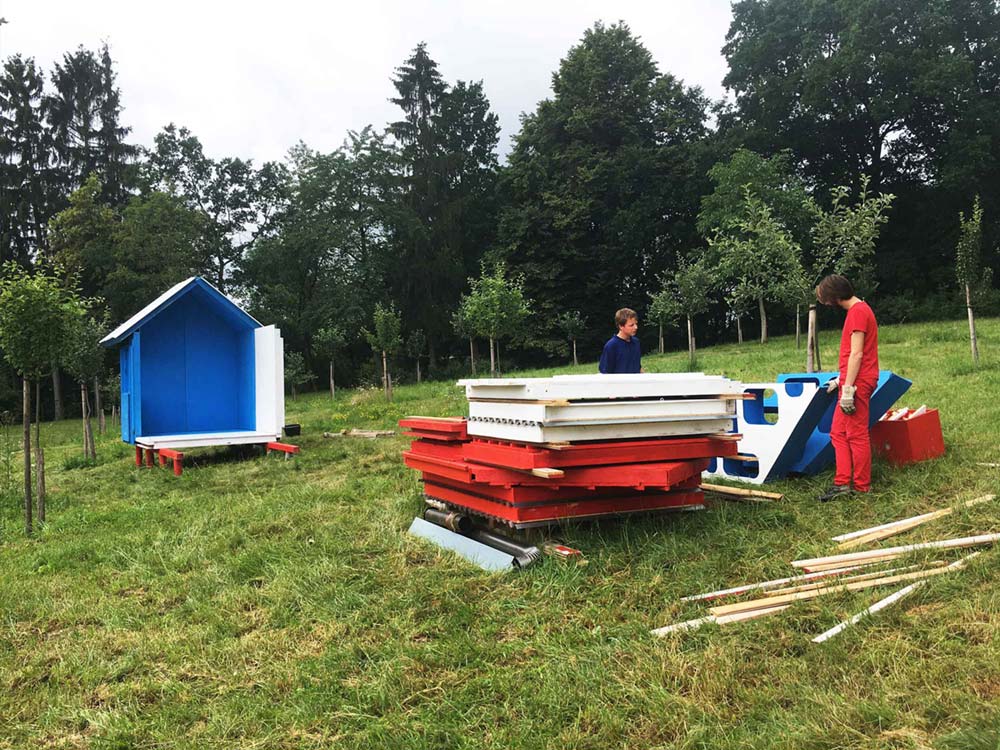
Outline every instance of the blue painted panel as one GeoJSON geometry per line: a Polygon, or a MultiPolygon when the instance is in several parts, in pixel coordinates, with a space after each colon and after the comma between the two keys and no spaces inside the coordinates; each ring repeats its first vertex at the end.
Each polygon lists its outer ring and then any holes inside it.
{"type": "Polygon", "coordinates": [[[123,442],[131,443],[135,440],[131,432],[131,406],[130,402],[131,396],[131,381],[132,373],[130,365],[130,345],[125,345],[119,351],[120,379],[120,396],[121,436],[123,442]]]}
{"type": "MultiPolygon", "coordinates": [[[[836,400],[831,397],[831,401],[814,429],[802,446],[802,451],[798,459],[789,467],[788,471],[803,474],[814,474],[834,464],[835,458],[829,436],[836,400]]],[[[889,371],[880,371],[878,384],[871,400],[869,426],[874,425],[911,386],[912,382],[889,371]]],[[[835,371],[822,373],[794,373],[778,375],[777,382],[813,382],[822,385],[839,375],[835,371]]]]}
{"type": "Polygon", "coordinates": [[[254,428],[255,412],[254,370],[252,328],[239,324],[214,298],[196,287],[143,325],[142,392],[143,434],[168,434],[249,430],[254,428]]]}
{"type": "Polygon", "coordinates": [[[131,336],[129,351],[129,366],[131,374],[130,380],[131,392],[129,400],[130,412],[129,428],[130,432],[130,441],[134,442],[135,438],[141,435],[143,422],[141,408],[142,389],[141,376],[141,335],[137,332],[131,336]]]}
{"type": "Polygon", "coordinates": [[[236,388],[237,404],[237,418],[239,429],[256,430],[256,399],[254,330],[246,330],[239,334],[238,344],[239,348],[240,374],[238,382],[232,385],[236,388]]]}

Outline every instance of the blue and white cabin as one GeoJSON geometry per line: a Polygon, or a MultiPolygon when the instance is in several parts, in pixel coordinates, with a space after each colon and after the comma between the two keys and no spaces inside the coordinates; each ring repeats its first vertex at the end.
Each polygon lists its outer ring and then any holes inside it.
{"type": "Polygon", "coordinates": [[[146,448],[184,448],[219,445],[263,443],[280,439],[284,418],[283,342],[276,326],[264,326],[201,277],[192,277],[173,287],[103,338],[102,346],[119,348],[121,380],[121,425],[123,442],[146,448]]]}

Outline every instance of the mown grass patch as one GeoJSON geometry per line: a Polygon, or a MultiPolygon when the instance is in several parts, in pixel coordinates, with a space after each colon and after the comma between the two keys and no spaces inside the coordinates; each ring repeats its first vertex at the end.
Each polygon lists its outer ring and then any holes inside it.
{"type": "MultiPolygon", "coordinates": [[[[899,470],[877,462],[872,498],[823,506],[813,501],[831,475],[777,482],[787,500],[770,506],[720,502],[708,512],[574,524],[558,531],[563,540],[586,551],[588,566],[566,566],[550,559],[520,574],[492,576],[404,534],[421,505],[418,479],[398,458],[407,438],[323,438],[346,427],[391,429],[401,415],[461,415],[464,394],[450,382],[398,386],[391,405],[375,390],[306,395],[287,402],[288,420],[302,424],[302,454],[295,459],[214,449],[193,453],[182,476],[133,467],[131,449],[109,435],[100,438],[97,465],[83,465],[78,421],[42,425],[49,479],[49,522],[34,539],[24,539],[19,512],[19,446],[0,443],[0,748],[331,748],[997,748],[1000,740],[1000,597],[996,592],[997,552],[986,552],[961,574],[933,579],[905,602],[820,647],[809,638],[877,599],[876,591],[803,603],[775,617],[655,641],[648,629],[703,614],[704,606],[678,601],[685,594],[790,574],[788,560],[832,552],[831,536],[996,490],[1000,473],[977,462],[1000,462],[996,439],[999,358],[985,346],[981,368],[971,368],[962,325],[944,322],[883,329],[882,364],[915,382],[904,403],[940,407],[948,451],[944,458],[899,470]]],[[[767,344],[732,344],[699,350],[699,370],[755,381],[802,369],[805,354],[788,338],[767,344]]],[[[912,541],[1000,530],[996,505],[979,505],[898,538],[912,541]]],[[[687,351],[644,359],[649,371],[685,370],[687,351]]],[[[824,365],[833,365],[837,332],[821,334],[824,365]]],[[[1000,320],[980,321],[982,341],[1000,341],[1000,320]]],[[[593,363],[557,372],[593,372],[593,363]]]]}

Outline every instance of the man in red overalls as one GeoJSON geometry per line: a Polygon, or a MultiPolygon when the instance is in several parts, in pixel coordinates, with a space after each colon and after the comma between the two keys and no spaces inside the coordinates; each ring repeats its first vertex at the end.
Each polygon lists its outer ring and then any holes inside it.
{"type": "Polygon", "coordinates": [[[819,497],[822,502],[849,496],[852,492],[867,493],[871,487],[871,452],[869,428],[870,399],[877,385],[879,375],[877,322],[869,305],[856,296],[850,282],[841,275],[829,275],[822,280],[816,290],[818,301],[823,304],[842,308],[847,313],[841,339],[837,379],[829,382],[826,388],[831,392],[839,386],[839,403],[835,410],[830,434],[836,457],[836,469],[833,487],[819,497]]]}

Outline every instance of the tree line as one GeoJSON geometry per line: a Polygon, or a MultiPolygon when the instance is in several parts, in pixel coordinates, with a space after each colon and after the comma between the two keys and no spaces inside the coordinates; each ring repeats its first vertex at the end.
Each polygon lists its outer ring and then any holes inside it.
{"type": "MultiPolygon", "coordinates": [[[[320,379],[343,385],[424,377],[446,377],[512,365],[595,358],[617,307],[635,307],[661,347],[708,342],[741,335],[751,320],[762,335],[800,330],[803,317],[824,326],[823,311],[807,310],[817,275],[837,269],[852,274],[884,322],[951,316],[1000,310],[988,271],[997,261],[1000,128],[1000,15],[994,2],[959,0],[944,6],[907,0],[852,0],[832,5],[818,0],[739,0],[726,41],[728,101],[715,102],[660,67],[626,23],[593,25],[552,72],[552,95],[524,114],[506,164],[497,159],[499,126],[482,81],[447,81],[423,43],[390,74],[399,119],[347,133],[342,147],[325,153],[300,143],[280,163],[208,156],[194,132],[170,123],[146,146],[129,143],[111,51],[76,49],[46,72],[18,54],[6,59],[0,79],[0,257],[27,271],[55,275],[98,315],[117,324],[180,279],[199,273],[284,333],[290,383],[298,388],[320,379]]],[[[16,409],[21,389],[11,369],[0,403],[16,409]]],[[[50,387],[60,405],[64,366],[52,361],[50,387]]],[[[807,353],[819,354],[808,335],[807,353]]]]}

